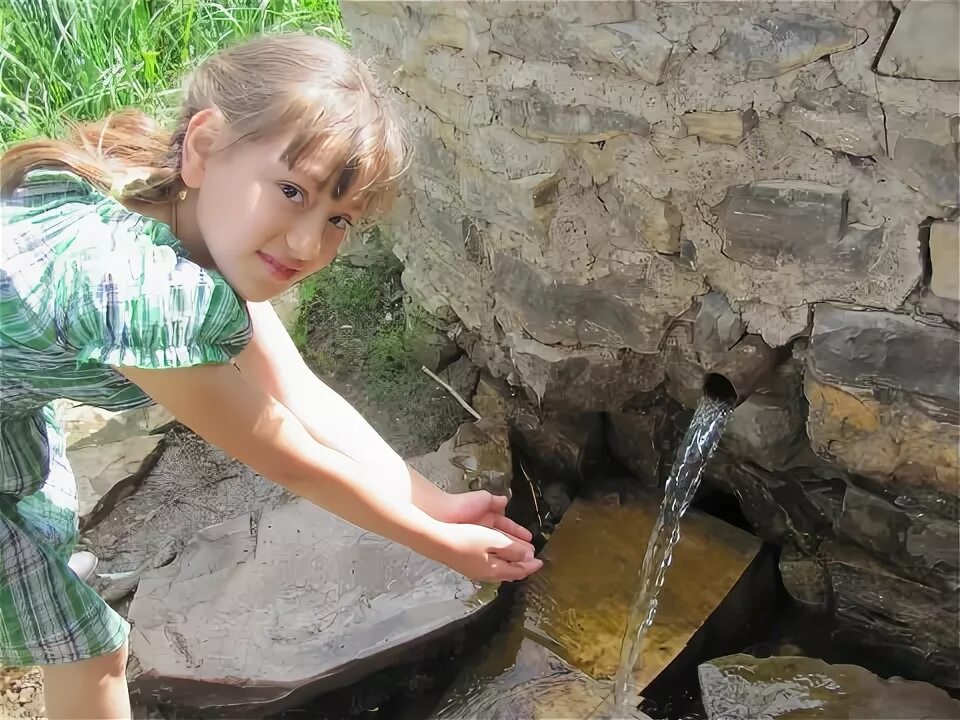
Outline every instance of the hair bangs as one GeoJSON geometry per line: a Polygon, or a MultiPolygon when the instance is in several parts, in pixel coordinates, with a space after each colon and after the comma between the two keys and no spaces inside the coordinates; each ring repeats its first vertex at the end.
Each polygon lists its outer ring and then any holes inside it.
{"type": "Polygon", "coordinates": [[[327,177],[317,177],[318,182],[337,198],[352,195],[360,195],[365,205],[364,224],[373,221],[387,213],[398,190],[399,180],[409,166],[411,150],[403,124],[394,115],[391,107],[375,98],[356,95],[352,98],[321,98],[316,96],[291,103],[276,120],[277,126],[293,128],[292,136],[281,158],[289,167],[309,171],[315,178],[317,168],[322,168],[327,177]],[[314,107],[304,107],[308,103],[314,107]]]}

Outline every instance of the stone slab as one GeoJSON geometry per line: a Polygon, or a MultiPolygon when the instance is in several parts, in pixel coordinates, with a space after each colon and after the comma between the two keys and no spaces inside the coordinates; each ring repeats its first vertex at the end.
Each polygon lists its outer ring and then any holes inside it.
{"type": "MultiPolygon", "coordinates": [[[[591,501],[580,498],[574,501],[550,539],[543,554],[544,568],[529,580],[525,634],[552,649],[569,664],[594,679],[611,681],[617,669],[622,636],[626,627],[628,611],[639,582],[638,575],[659,504],[652,501],[621,505],[613,499],[591,501]]],[[[681,652],[730,592],[757,556],[761,543],[756,537],[693,509],[683,519],[681,536],[660,595],[657,615],[640,653],[643,663],[633,675],[639,689],[658,676],[681,652]]]]}
{"type": "Polygon", "coordinates": [[[255,710],[259,715],[281,707],[294,691],[301,699],[350,683],[381,668],[406,662],[415,648],[462,624],[483,607],[473,583],[444,566],[361,529],[298,497],[258,514],[243,514],[201,531],[170,565],[145,572],[128,614],[133,626],[131,648],[142,668],[130,689],[157,700],[175,701],[178,705],[231,713],[255,710]]]}

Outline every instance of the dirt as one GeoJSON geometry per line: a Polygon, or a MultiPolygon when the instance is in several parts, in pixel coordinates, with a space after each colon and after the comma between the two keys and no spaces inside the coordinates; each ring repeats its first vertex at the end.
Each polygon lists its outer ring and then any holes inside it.
{"type": "Polygon", "coordinates": [[[42,691],[42,675],[39,668],[0,668],[0,720],[46,720],[42,691]]]}

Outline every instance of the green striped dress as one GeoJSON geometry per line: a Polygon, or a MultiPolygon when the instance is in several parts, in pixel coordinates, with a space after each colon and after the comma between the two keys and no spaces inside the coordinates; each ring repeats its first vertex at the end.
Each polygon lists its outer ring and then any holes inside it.
{"type": "Polygon", "coordinates": [[[65,453],[65,439],[50,402],[62,397],[113,411],[143,406],[153,401],[112,367],[121,366],[162,369],[231,361],[249,341],[251,329],[245,306],[220,275],[191,262],[167,225],[131,212],[72,173],[33,171],[19,189],[2,201],[0,288],[0,666],[67,663],[108,653],[121,646],[128,632],[128,624],[66,565],[78,536],[77,487],[65,453]]]}

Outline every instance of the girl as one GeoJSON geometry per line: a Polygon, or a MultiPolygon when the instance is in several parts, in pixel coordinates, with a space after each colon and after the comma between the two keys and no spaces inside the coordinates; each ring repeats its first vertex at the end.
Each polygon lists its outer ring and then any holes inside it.
{"type": "Polygon", "coordinates": [[[366,67],[334,43],[303,34],[286,34],[247,41],[205,61],[188,81],[179,125],[171,136],[138,112],[124,112],[78,129],[72,141],[34,140],[8,151],[2,158],[3,260],[0,276],[0,472],[0,665],[43,665],[49,718],[129,718],[125,674],[127,625],[67,566],[77,533],[77,493],[50,401],[65,398],[115,410],[158,402],[199,435],[277,483],[354,523],[479,580],[516,581],[539,569],[527,531],[503,517],[506,500],[485,492],[449,495],[409,468],[354,410],[307,369],[268,300],[331,262],[350,228],[385,211],[408,157],[402,126],[366,67]]]}

